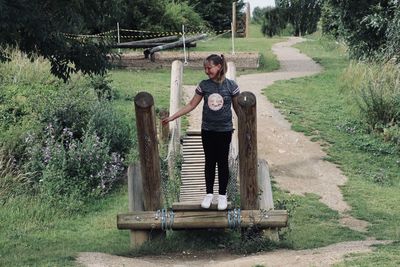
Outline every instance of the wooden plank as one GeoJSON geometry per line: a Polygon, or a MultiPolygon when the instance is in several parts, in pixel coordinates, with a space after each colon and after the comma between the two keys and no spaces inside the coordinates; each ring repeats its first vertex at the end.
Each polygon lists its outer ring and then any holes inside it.
{"type": "MultiPolygon", "coordinates": [[[[186,201],[184,202],[176,202],[172,204],[172,210],[177,211],[187,211],[206,210],[203,208],[201,207],[201,203],[197,201],[186,201]]],[[[217,202],[213,200],[213,201],[209,209],[205,209],[207,210],[217,210],[217,202]]],[[[231,209],[232,207],[232,205],[230,201],[228,203],[228,208],[226,209],[231,209]]]]}
{"type": "Polygon", "coordinates": [[[185,139],[187,138],[183,139],[183,143],[186,144],[191,144],[191,146],[193,146],[198,147],[196,148],[202,147],[202,140],[198,139],[185,139]]]}
{"type": "Polygon", "coordinates": [[[184,159],[199,159],[199,161],[201,161],[205,160],[205,156],[203,155],[191,154],[189,154],[185,156],[184,159]]]}
{"type": "MultiPolygon", "coordinates": [[[[170,217],[166,217],[166,222],[172,224],[171,229],[193,229],[216,228],[228,228],[228,211],[174,211],[173,222],[170,217]]],[[[288,213],[284,210],[276,210],[265,212],[258,210],[240,210],[240,227],[246,228],[256,226],[262,229],[274,227],[287,227],[288,213]]],[[[153,211],[147,212],[139,211],[117,215],[117,225],[118,229],[126,229],[145,230],[162,229],[162,218],[153,211]]]]}
{"type": "Polygon", "coordinates": [[[204,153],[203,149],[198,149],[200,150],[193,149],[195,150],[183,150],[182,153],[185,157],[185,155],[195,154],[200,155],[204,155],[204,153]]]}
{"type": "Polygon", "coordinates": [[[189,159],[184,159],[183,163],[184,161],[184,163],[193,164],[202,163],[205,161],[200,161],[199,163],[199,160],[189,159]]]}
{"type": "Polygon", "coordinates": [[[201,130],[189,130],[185,132],[187,133],[185,134],[190,135],[196,135],[201,136],[201,130]]]}
{"type": "Polygon", "coordinates": [[[202,147],[196,147],[188,148],[186,143],[185,145],[184,143],[183,147],[187,147],[182,150],[183,153],[194,152],[203,152],[204,154],[204,151],[202,147]]]}

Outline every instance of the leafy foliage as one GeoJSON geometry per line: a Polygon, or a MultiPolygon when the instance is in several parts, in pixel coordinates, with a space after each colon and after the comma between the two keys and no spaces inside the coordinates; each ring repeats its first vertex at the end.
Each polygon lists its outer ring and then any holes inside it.
{"type": "Polygon", "coordinates": [[[166,4],[166,12],[162,18],[161,23],[165,29],[173,31],[182,31],[182,25],[185,25],[186,29],[193,29],[197,31],[207,28],[207,24],[199,14],[195,11],[193,7],[188,4],[187,2],[183,2],[179,3],[172,2],[166,4]]]}
{"type": "Polygon", "coordinates": [[[268,7],[265,10],[265,18],[262,23],[262,31],[264,35],[269,35],[267,36],[272,37],[275,35],[280,34],[281,30],[285,27],[286,22],[284,19],[282,9],[278,8],[274,8],[268,7]]]}
{"type": "Polygon", "coordinates": [[[322,0],[314,0],[310,1],[304,0],[276,0],[276,7],[283,9],[286,18],[288,22],[292,24],[294,28],[294,35],[297,36],[307,34],[311,34],[317,30],[317,24],[320,18],[321,12],[322,0]]]}
{"type": "MultiPolygon", "coordinates": [[[[102,2],[93,1],[89,2],[77,1],[31,1],[17,0],[15,1],[3,1],[3,7],[0,16],[0,30],[3,34],[0,37],[0,46],[17,46],[29,56],[33,56],[34,53],[38,53],[47,59],[51,62],[51,72],[61,79],[68,80],[71,74],[80,71],[84,73],[92,73],[99,74],[104,73],[108,63],[106,56],[109,50],[105,41],[101,39],[86,40],[72,39],[67,38],[62,32],[69,33],[93,33],[89,23],[94,15],[98,16],[106,15],[106,8],[102,9],[101,6],[102,2]],[[96,12],[101,10],[100,14],[96,12]]],[[[9,58],[9,55],[1,53],[3,58],[9,58]]]]}
{"type": "Polygon", "coordinates": [[[253,9],[252,18],[252,22],[256,23],[257,24],[262,24],[263,20],[264,20],[264,16],[267,10],[267,7],[261,8],[257,6],[253,9]]]}
{"type": "Polygon", "coordinates": [[[399,54],[398,46],[400,37],[398,29],[399,23],[399,15],[398,0],[392,0],[387,1],[379,0],[367,0],[362,2],[353,0],[337,1],[339,0],[327,0],[324,5],[322,26],[324,33],[332,33],[336,36],[342,37],[348,43],[350,55],[354,58],[361,59],[373,58],[376,59],[382,58],[389,59],[399,54]]]}
{"type": "Polygon", "coordinates": [[[218,30],[225,30],[231,28],[232,16],[232,3],[236,1],[236,6],[237,16],[240,12],[244,5],[243,0],[234,1],[232,0],[188,0],[189,5],[193,7],[195,11],[199,13],[204,20],[208,22],[213,29],[218,30]]]}

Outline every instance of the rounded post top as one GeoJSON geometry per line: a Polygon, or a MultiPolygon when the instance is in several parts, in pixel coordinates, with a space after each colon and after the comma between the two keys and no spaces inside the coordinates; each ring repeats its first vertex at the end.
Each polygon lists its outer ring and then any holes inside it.
{"type": "Polygon", "coordinates": [[[238,104],[243,107],[251,107],[256,105],[256,99],[255,95],[251,92],[247,91],[243,91],[245,92],[240,93],[238,97],[238,104]]]}
{"type": "Polygon", "coordinates": [[[154,101],[153,97],[150,93],[146,92],[140,92],[135,96],[134,101],[135,105],[141,108],[148,108],[154,105],[154,101]]]}

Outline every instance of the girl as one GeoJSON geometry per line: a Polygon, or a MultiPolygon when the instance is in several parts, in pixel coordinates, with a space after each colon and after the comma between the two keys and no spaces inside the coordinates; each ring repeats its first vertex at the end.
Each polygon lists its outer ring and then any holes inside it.
{"type": "Polygon", "coordinates": [[[215,179],[215,172],[216,164],[218,164],[219,192],[218,201],[218,210],[225,210],[227,207],[227,201],[226,190],[229,177],[228,158],[233,129],[231,108],[232,104],[237,115],[237,97],[240,92],[238,85],[233,81],[226,78],[227,65],[223,55],[212,54],[205,59],[204,64],[204,70],[209,79],[201,81],[197,87],[193,97],[188,104],[171,116],[163,120],[164,124],[174,120],[192,111],[201,101],[204,98],[202,117],[201,135],[205,157],[205,165],[206,195],[200,206],[206,209],[210,207],[213,197],[213,187],[215,179]]]}

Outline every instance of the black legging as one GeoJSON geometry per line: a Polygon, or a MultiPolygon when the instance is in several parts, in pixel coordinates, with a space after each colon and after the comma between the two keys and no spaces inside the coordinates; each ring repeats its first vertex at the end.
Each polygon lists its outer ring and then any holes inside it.
{"type": "Polygon", "coordinates": [[[229,168],[228,163],[229,149],[232,137],[232,131],[226,132],[218,132],[202,130],[201,134],[202,136],[202,140],[205,157],[205,172],[206,190],[207,194],[213,194],[213,189],[215,178],[215,173],[216,163],[218,163],[218,170],[219,192],[220,195],[225,195],[228,182],[229,178],[229,168]]]}

